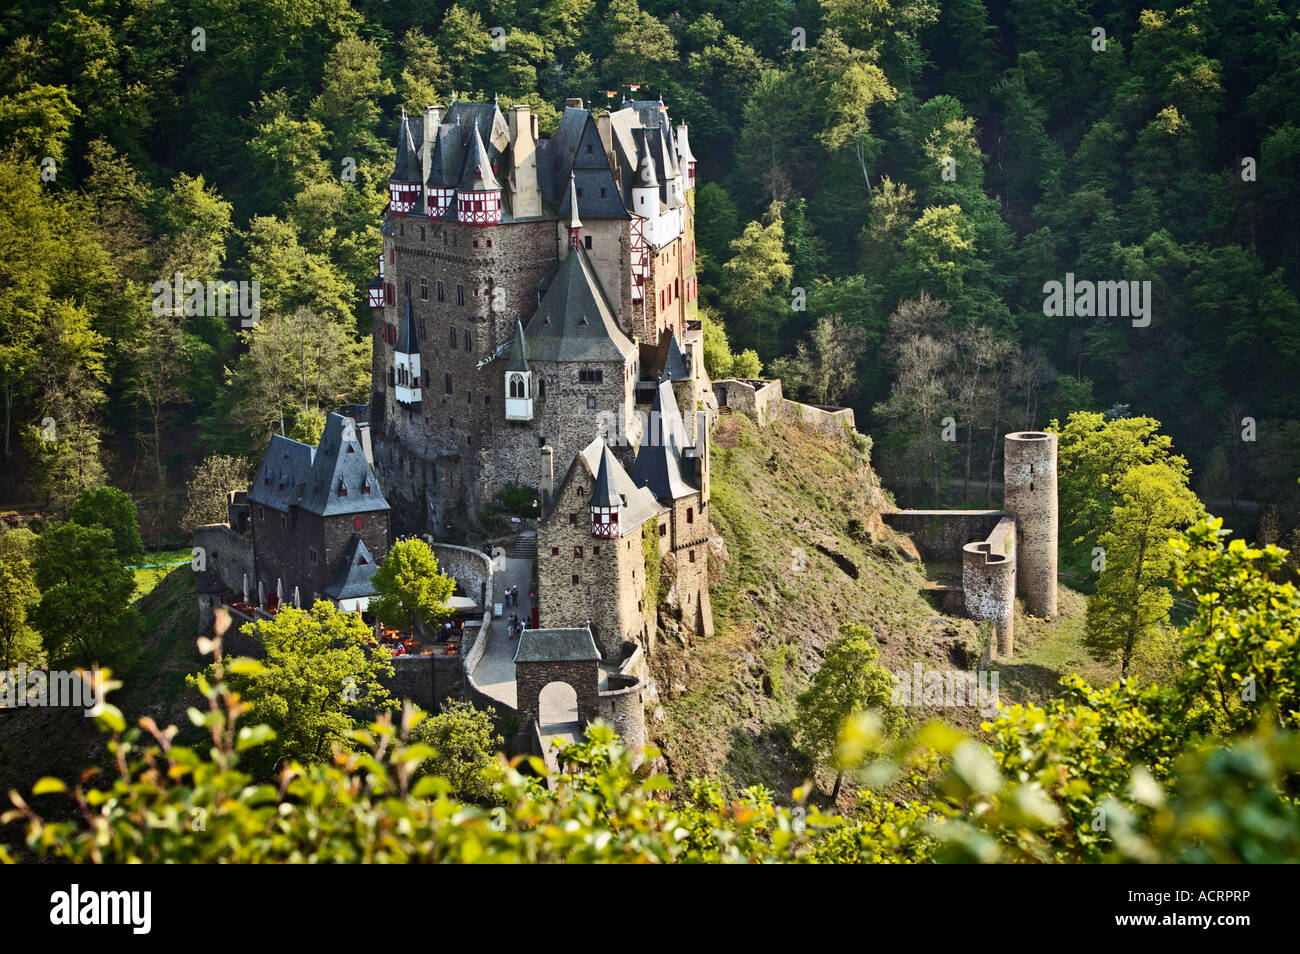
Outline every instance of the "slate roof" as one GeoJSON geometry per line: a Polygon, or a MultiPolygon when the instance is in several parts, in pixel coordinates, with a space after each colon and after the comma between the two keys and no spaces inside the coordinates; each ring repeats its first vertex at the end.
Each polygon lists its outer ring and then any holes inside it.
{"type": "Polygon", "coordinates": [[[458,191],[485,191],[500,190],[500,185],[492,169],[487,148],[484,144],[476,124],[471,129],[468,145],[468,149],[460,179],[457,185],[458,191]]]}
{"type": "Polygon", "coordinates": [[[427,185],[436,188],[453,188],[459,179],[464,160],[464,148],[459,127],[454,124],[443,124],[438,127],[434,140],[434,148],[427,185]]]}
{"type": "Polygon", "coordinates": [[[604,455],[608,455],[607,476],[612,493],[616,495],[624,508],[620,521],[621,535],[626,537],[635,532],[648,520],[656,518],[668,509],[656,500],[653,493],[644,487],[638,487],[608,448],[603,438],[597,437],[576,455],[570,467],[570,475],[566,475],[566,483],[576,467],[581,469],[586,476],[599,482],[599,474],[604,455]]]}
{"type": "Polygon", "coordinates": [[[649,423],[631,473],[632,481],[639,487],[648,488],[659,501],[674,500],[699,491],[684,476],[691,468],[684,459],[685,446],[685,430],[671,384],[667,379],[659,383],[650,411],[649,423]]]}
{"type": "Polygon", "coordinates": [[[584,248],[569,249],[569,253],[550,275],[548,290],[526,327],[529,360],[555,362],[625,362],[637,355],[637,348],[619,326],[615,311],[606,298],[584,248]]]}
{"type": "Polygon", "coordinates": [[[411,299],[407,297],[404,319],[400,326],[398,338],[395,348],[397,352],[408,354],[417,354],[419,350],[411,299]]]}
{"type": "Polygon", "coordinates": [[[336,579],[325,589],[325,593],[335,600],[350,599],[372,596],[376,593],[372,581],[378,567],[372,555],[359,535],[353,534],[345,552],[344,565],[336,579]]]}
{"type": "Polygon", "coordinates": [[[528,351],[521,321],[517,320],[515,332],[513,339],[509,345],[509,349],[506,353],[507,361],[505,370],[527,372],[529,368],[527,362],[528,351]]]}
{"type": "Polygon", "coordinates": [[[390,509],[367,459],[354,420],[331,412],[327,418],[320,444],[314,448],[281,435],[273,436],[248,495],[250,501],[285,513],[294,505],[321,516],[372,512],[390,509]]]}
{"type": "Polygon", "coordinates": [[[589,627],[576,628],[523,630],[514,659],[515,663],[526,662],[599,661],[600,655],[589,627]]]}
{"type": "Polygon", "coordinates": [[[621,508],[623,504],[621,497],[614,491],[611,473],[615,464],[612,454],[607,444],[602,444],[598,473],[590,502],[590,507],[597,508],[621,508]]]}
{"type": "Polygon", "coordinates": [[[396,160],[392,179],[399,182],[421,183],[422,178],[420,156],[413,129],[413,124],[419,124],[419,119],[408,119],[403,111],[399,132],[396,160]]]}
{"type": "Polygon", "coordinates": [[[657,382],[666,380],[675,382],[689,380],[690,376],[683,353],[677,343],[674,332],[669,327],[661,332],[659,340],[655,345],[642,348],[642,372],[643,380],[652,380],[657,382]]]}

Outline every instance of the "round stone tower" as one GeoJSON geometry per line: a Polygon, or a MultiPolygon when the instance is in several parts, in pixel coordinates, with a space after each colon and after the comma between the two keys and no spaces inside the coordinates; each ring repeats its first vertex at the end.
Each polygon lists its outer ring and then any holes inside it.
{"type": "Polygon", "coordinates": [[[1027,611],[1035,616],[1048,617],[1057,615],[1057,561],[1058,531],[1057,468],[1057,435],[1045,432],[1028,431],[1007,434],[1004,439],[1004,512],[1016,521],[1016,586],[1027,611]]]}

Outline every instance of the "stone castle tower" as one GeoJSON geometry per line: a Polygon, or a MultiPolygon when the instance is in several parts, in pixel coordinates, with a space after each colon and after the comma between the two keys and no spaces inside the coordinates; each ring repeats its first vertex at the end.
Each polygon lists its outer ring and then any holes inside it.
{"type": "Polygon", "coordinates": [[[1054,617],[1058,610],[1057,584],[1058,552],[1057,435],[1049,433],[1028,431],[1008,434],[1004,440],[1004,511],[1016,522],[1016,591],[1023,600],[1027,611],[1038,617],[1054,617]]]}

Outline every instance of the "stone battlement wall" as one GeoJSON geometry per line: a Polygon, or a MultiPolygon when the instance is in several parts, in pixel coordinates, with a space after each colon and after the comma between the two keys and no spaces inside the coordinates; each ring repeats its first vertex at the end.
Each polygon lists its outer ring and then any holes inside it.
{"type": "Polygon", "coordinates": [[[440,571],[453,578],[465,594],[487,609],[491,601],[493,573],[490,557],[477,549],[452,544],[433,543],[431,547],[437,559],[440,571]]]}
{"type": "Polygon", "coordinates": [[[882,513],[881,517],[884,523],[895,531],[908,535],[916,545],[923,559],[950,562],[963,559],[963,548],[969,543],[984,541],[1006,514],[1001,510],[902,510],[882,513]]]}
{"type": "Polygon", "coordinates": [[[214,571],[232,592],[242,595],[243,577],[246,572],[251,592],[255,595],[257,583],[254,564],[253,543],[251,537],[238,534],[227,523],[197,526],[193,533],[195,546],[203,549],[208,568],[214,571]]]}

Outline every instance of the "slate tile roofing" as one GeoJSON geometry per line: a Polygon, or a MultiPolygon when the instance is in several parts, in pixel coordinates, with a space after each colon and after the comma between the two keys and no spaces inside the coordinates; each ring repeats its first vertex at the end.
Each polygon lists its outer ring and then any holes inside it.
{"type": "Polygon", "coordinates": [[[294,506],[321,516],[375,512],[390,509],[367,459],[354,420],[332,412],[327,418],[320,443],[316,448],[280,435],[273,435],[248,496],[250,501],[286,513],[294,506]]]}
{"type": "Polygon", "coordinates": [[[658,384],[650,410],[648,426],[632,469],[631,479],[639,487],[648,488],[660,501],[675,500],[697,492],[699,488],[692,486],[686,475],[694,470],[693,462],[686,460],[685,429],[670,380],[664,379],[658,384]]]}
{"type": "Polygon", "coordinates": [[[514,659],[514,663],[543,662],[598,661],[601,658],[589,627],[576,628],[523,630],[514,659]]]}
{"type": "Polygon", "coordinates": [[[546,293],[524,331],[529,361],[574,362],[625,362],[634,359],[638,348],[621,328],[584,248],[570,251],[551,274],[546,293]]]}
{"type": "Polygon", "coordinates": [[[353,534],[345,551],[344,565],[338,576],[325,590],[326,594],[335,600],[353,599],[375,595],[372,580],[378,568],[372,555],[359,535],[353,534]]]}

